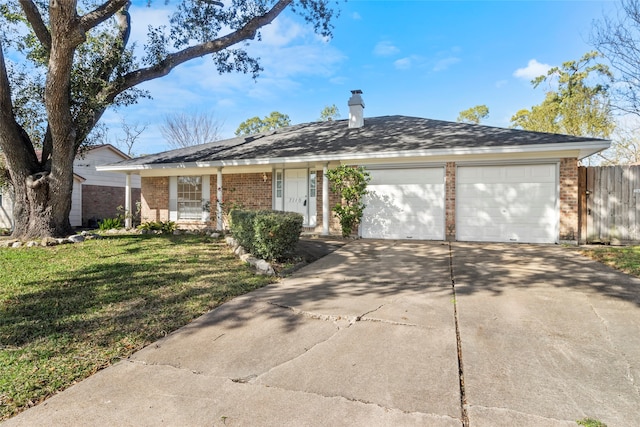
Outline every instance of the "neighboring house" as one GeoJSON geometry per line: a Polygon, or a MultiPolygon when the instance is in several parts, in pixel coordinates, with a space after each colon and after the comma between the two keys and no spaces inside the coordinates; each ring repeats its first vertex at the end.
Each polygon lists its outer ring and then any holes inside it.
{"type": "MultiPolygon", "coordinates": [[[[131,158],[111,145],[106,144],[91,147],[74,161],[74,177],[72,195],[72,204],[69,219],[72,226],[76,227],[96,225],[97,221],[109,217],[115,217],[118,213],[117,207],[125,205],[126,183],[125,176],[96,171],[96,166],[108,164],[131,158]]],[[[13,228],[13,201],[12,194],[9,188],[5,188],[0,191],[0,228],[13,228]]],[[[133,207],[131,211],[135,213],[135,204],[140,201],[140,177],[135,176],[130,179],[130,183],[133,207]]]]}
{"type": "Polygon", "coordinates": [[[10,187],[0,187],[0,229],[13,229],[13,195],[10,187]]]}
{"type": "MultiPolygon", "coordinates": [[[[125,205],[126,176],[122,175],[102,172],[96,170],[96,166],[103,165],[130,159],[130,157],[110,144],[105,144],[91,147],[74,161],[74,173],[85,179],[80,185],[81,191],[76,191],[76,185],[75,180],[71,214],[70,219],[72,226],[87,226],[92,225],[99,220],[106,218],[115,217],[118,213],[117,208],[125,205]]],[[[132,199],[132,207],[131,212],[135,212],[136,203],[140,201],[140,176],[133,176],[130,183],[132,199]]]]}
{"type": "Polygon", "coordinates": [[[551,243],[578,240],[578,160],[609,147],[610,142],[605,140],[491,127],[402,116],[364,118],[361,91],[352,91],[349,119],[296,125],[274,131],[170,151],[100,167],[100,171],[119,172],[142,177],[142,220],[174,220],[181,227],[201,227],[222,228],[224,212],[231,206],[300,212],[306,228],[324,234],[339,234],[339,225],[330,209],[341,200],[330,192],[325,171],[340,164],[365,166],[371,175],[364,216],[357,234],[365,238],[551,243]]]}

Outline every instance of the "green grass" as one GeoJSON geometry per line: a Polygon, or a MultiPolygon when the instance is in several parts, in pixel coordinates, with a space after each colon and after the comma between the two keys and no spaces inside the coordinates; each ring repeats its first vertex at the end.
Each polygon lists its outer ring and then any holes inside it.
{"type": "Polygon", "coordinates": [[[581,251],[584,255],[622,271],[628,274],[640,277],[640,246],[631,246],[629,247],[602,247],[584,250],[581,251]]]}
{"type": "Polygon", "coordinates": [[[222,241],[194,235],[173,236],[131,235],[87,241],[81,244],[56,246],[47,248],[0,249],[0,400],[0,420],[5,419],[113,363],[185,324],[229,299],[270,283],[273,279],[256,275],[245,265],[234,257],[222,241]]]}
{"type": "Polygon", "coordinates": [[[590,418],[585,418],[580,420],[579,421],[578,419],[577,424],[585,427],[608,427],[603,423],[598,420],[597,420],[590,418]]]}

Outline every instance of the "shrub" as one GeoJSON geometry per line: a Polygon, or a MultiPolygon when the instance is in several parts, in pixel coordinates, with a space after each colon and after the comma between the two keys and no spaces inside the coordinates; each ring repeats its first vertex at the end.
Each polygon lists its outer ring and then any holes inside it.
{"type": "Polygon", "coordinates": [[[234,210],[231,213],[231,230],[235,239],[249,252],[258,257],[275,260],[282,259],[294,252],[302,229],[303,219],[302,215],[296,213],[261,210],[262,211],[234,210]]]}
{"type": "Polygon", "coordinates": [[[121,219],[118,215],[118,217],[112,218],[106,218],[98,222],[99,229],[102,230],[119,229],[123,228],[123,224],[121,219]]]}
{"type": "Polygon", "coordinates": [[[230,211],[229,215],[231,220],[230,229],[234,237],[243,248],[252,254],[255,252],[254,241],[255,232],[253,222],[258,211],[243,210],[239,209],[235,209],[230,211]]]}
{"type": "Polygon", "coordinates": [[[140,230],[154,231],[158,231],[162,234],[171,234],[175,231],[177,227],[175,222],[171,221],[150,221],[142,224],[137,227],[140,230]]]}
{"type": "Polygon", "coordinates": [[[297,213],[287,212],[270,212],[266,213],[260,213],[254,217],[254,237],[255,255],[265,259],[281,260],[294,253],[297,244],[301,233],[303,221],[303,216],[297,213]]]}

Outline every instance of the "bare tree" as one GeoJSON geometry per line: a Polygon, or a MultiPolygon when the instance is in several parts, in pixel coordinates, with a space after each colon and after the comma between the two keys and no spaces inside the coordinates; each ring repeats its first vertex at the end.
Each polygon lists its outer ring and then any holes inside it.
{"type": "Polygon", "coordinates": [[[124,152],[130,157],[135,157],[135,153],[133,151],[133,147],[135,143],[143,132],[147,129],[148,125],[146,124],[143,125],[137,122],[131,124],[126,121],[125,117],[121,117],[121,126],[124,133],[124,136],[120,138],[116,137],[116,145],[120,150],[124,152]]]}
{"type": "Polygon", "coordinates": [[[192,114],[180,113],[164,116],[164,122],[160,127],[161,133],[169,146],[176,149],[213,142],[221,139],[224,122],[217,119],[213,113],[203,113],[197,112],[192,114]]]}
{"type": "Polygon", "coordinates": [[[611,67],[615,72],[615,83],[612,93],[614,97],[613,106],[624,112],[640,116],[640,0],[621,0],[616,16],[606,16],[600,20],[595,22],[591,42],[610,63],[611,67]]]}

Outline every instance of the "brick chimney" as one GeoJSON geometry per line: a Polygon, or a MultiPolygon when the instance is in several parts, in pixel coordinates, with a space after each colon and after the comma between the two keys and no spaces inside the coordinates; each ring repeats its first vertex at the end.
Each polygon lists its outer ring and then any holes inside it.
{"type": "Polygon", "coordinates": [[[348,101],[349,109],[349,128],[360,128],[364,126],[364,102],[361,97],[362,91],[360,90],[351,90],[352,95],[348,101]]]}

